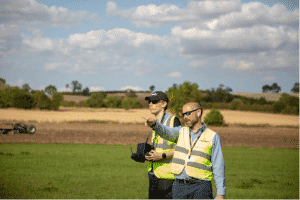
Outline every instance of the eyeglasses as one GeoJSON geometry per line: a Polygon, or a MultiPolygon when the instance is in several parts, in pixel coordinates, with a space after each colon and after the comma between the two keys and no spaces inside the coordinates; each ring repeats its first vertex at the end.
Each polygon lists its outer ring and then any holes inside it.
{"type": "Polygon", "coordinates": [[[188,116],[193,112],[199,109],[199,108],[196,109],[188,112],[182,113],[182,117],[186,116],[184,115],[188,116]]]}
{"type": "Polygon", "coordinates": [[[148,100],[149,105],[152,101],[153,104],[157,104],[160,100],[148,100]]]}

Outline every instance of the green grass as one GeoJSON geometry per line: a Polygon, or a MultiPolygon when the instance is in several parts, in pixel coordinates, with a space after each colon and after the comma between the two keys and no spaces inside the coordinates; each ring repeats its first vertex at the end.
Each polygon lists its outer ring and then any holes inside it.
{"type": "MultiPolygon", "coordinates": [[[[43,199],[109,199],[113,198],[118,199],[133,199],[148,198],[148,179],[146,167],[147,163],[136,163],[130,159],[131,152],[129,146],[113,145],[75,144],[0,144],[0,151],[0,198],[43,199]]],[[[249,199],[253,198],[258,199],[295,199],[299,198],[299,150],[260,148],[223,147],[223,151],[226,167],[226,183],[227,191],[226,198],[231,199],[249,199]]],[[[214,187],[214,195],[217,193],[214,187]]]]}

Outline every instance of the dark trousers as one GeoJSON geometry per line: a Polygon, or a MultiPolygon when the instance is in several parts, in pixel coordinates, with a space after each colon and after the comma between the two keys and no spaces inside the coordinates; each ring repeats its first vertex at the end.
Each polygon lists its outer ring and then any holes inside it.
{"type": "Polygon", "coordinates": [[[172,199],[172,186],[175,179],[161,179],[157,178],[154,174],[150,173],[148,173],[149,183],[149,194],[148,198],[151,199],[172,199]]]}
{"type": "Polygon", "coordinates": [[[190,184],[186,184],[182,182],[178,182],[180,181],[177,179],[176,179],[173,184],[172,193],[172,198],[175,199],[213,199],[212,185],[211,181],[203,181],[190,184]]]}

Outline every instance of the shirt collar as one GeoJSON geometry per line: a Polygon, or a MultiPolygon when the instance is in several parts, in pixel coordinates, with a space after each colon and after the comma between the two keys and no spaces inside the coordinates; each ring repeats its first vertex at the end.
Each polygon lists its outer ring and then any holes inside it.
{"type": "MultiPolygon", "coordinates": [[[[200,134],[204,132],[205,131],[207,127],[206,127],[205,123],[202,123],[202,126],[198,129],[197,129],[196,133],[193,134],[196,134],[200,133],[200,134]]],[[[191,132],[191,129],[190,130],[191,132]]]]}

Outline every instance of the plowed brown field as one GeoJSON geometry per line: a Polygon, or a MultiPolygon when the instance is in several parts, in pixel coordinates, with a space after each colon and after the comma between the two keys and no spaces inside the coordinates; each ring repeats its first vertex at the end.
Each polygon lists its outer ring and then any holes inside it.
{"type": "MultiPolygon", "coordinates": [[[[100,144],[106,144],[137,145],[137,143],[145,142],[151,129],[140,124],[114,124],[110,123],[106,124],[78,123],[70,123],[40,122],[42,123],[34,122],[26,123],[37,127],[37,132],[33,135],[23,134],[15,136],[12,130],[8,135],[0,135],[0,143],[77,143],[100,144]]],[[[238,147],[242,146],[247,147],[259,147],[282,148],[286,148],[299,149],[299,130],[295,128],[280,128],[272,127],[267,128],[257,127],[253,128],[249,127],[209,127],[220,135],[223,147],[238,147]]],[[[3,123],[9,122],[6,120],[0,120],[3,123]]]]}

